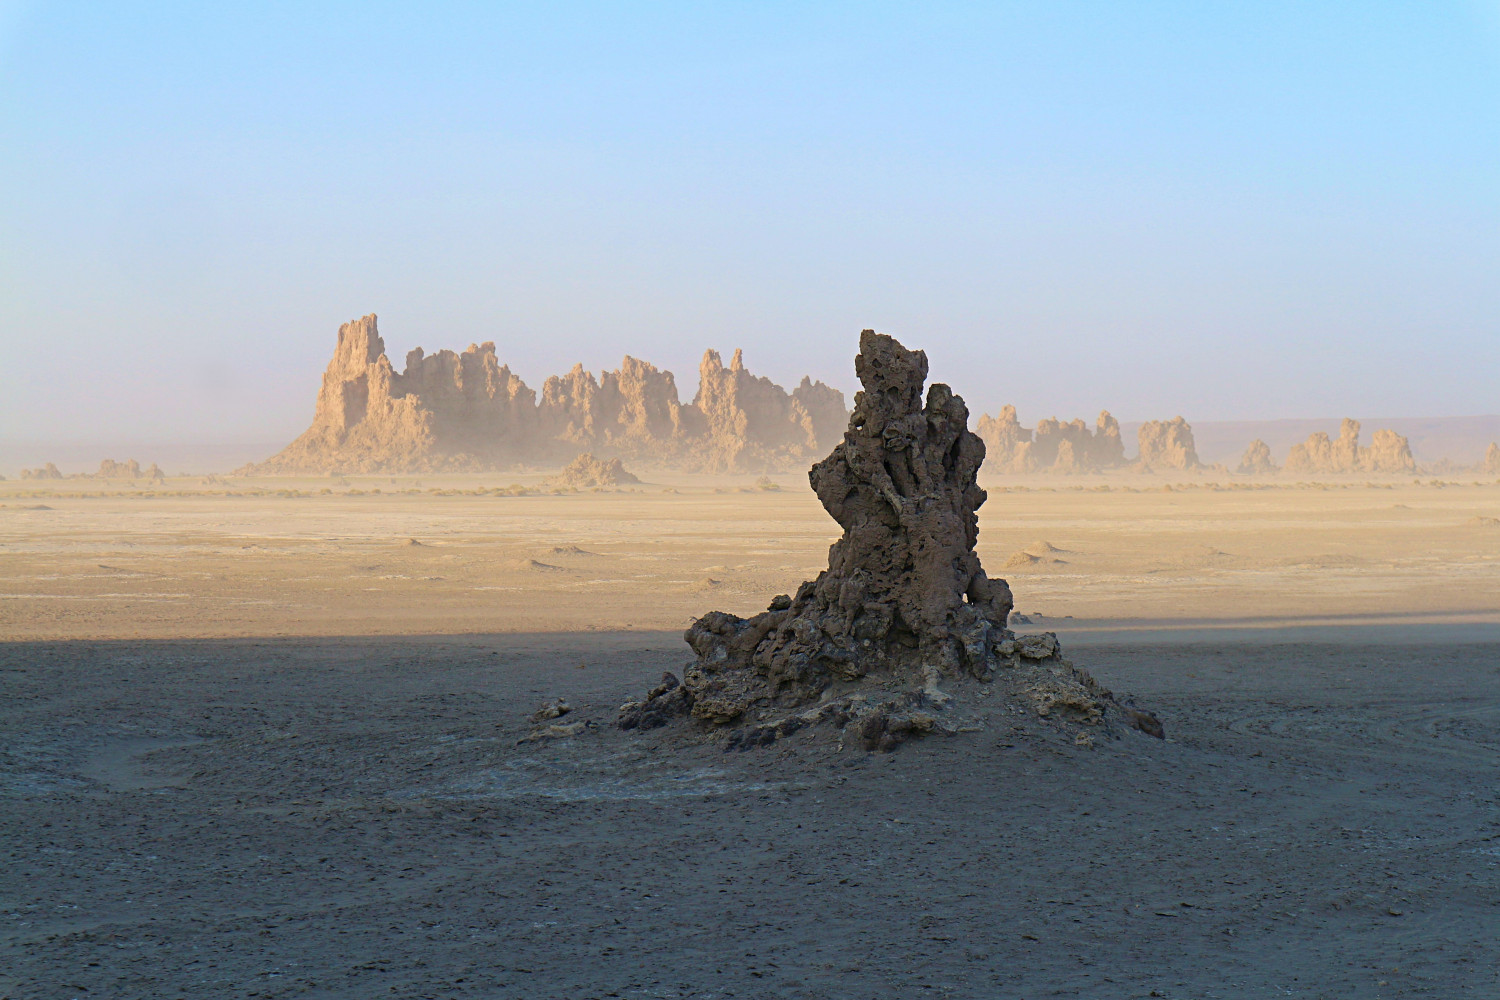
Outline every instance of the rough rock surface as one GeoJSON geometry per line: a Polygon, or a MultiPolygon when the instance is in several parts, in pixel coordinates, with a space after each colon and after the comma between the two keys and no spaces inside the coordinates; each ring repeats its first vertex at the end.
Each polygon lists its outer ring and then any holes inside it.
{"type": "Polygon", "coordinates": [[[446,350],[428,356],[420,347],[408,353],[404,370],[398,373],[387,358],[374,314],[341,326],[335,353],[324,374],[312,426],[276,456],[238,471],[244,474],[469,471],[531,463],[563,462],[584,451],[694,470],[765,472],[807,462],[835,439],[846,415],[841,392],[806,379],[792,394],[745,371],[739,352],[727,369],[712,350],[704,358],[698,396],[693,404],[681,404],[673,375],[627,355],[619,369],[596,377],[580,367],[545,380],[540,397],[498,359],[493,342],[471,346],[461,354],[446,350]]]}
{"type": "Polygon", "coordinates": [[[1092,431],[1081,418],[1065,423],[1054,418],[1040,420],[1034,430],[1025,428],[1019,423],[1014,406],[1006,404],[997,417],[981,416],[976,423],[976,431],[985,443],[990,471],[1006,473],[1048,472],[1065,474],[1088,473],[1125,465],[1124,450],[1118,422],[1106,411],[1101,412],[1092,431]]]}
{"type": "Polygon", "coordinates": [[[1360,446],[1359,439],[1361,426],[1358,421],[1346,418],[1341,423],[1339,437],[1331,440],[1325,432],[1315,432],[1306,442],[1292,446],[1285,467],[1287,474],[1335,474],[1380,473],[1414,474],[1417,467],[1406,438],[1390,430],[1375,431],[1370,447],[1360,446]]]}
{"type": "Polygon", "coordinates": [[[1274,463],[1270,448],[1262,439],[1255,439],[1249,445],[1236,470],[1237,474],[1248,475],[1266,475],[1275,473],[1280,470],[1274,463]]]}
{"type": "Polygon", "coordinates": [[[640,483],[640,479],[625,469],[619,458],[601,460],[588,453],[583,453],[576,458],[555,477],[550,482],[555,485],[579,489],[607,488],[640,483]]]}
{"type": "Polygon", "coordinates": [[[1201,465],[1196,450],[1191,425],[1180,415],[1168,421],[1149,421],[1143,424],[1138,432],[1139,455],[1138,464],[1142,471],[1152,472],[1167,471],[1187,471],[1198,469],[1201,465]]]}
{"type": "Polygon", "coordinates": [[[54,463],[48,462],[42,467],[31,469],[21,469],[21,480],[41,480],[64,479],[63,475],[54,463]]]}
{"type": "Polygon", "coordinates": [[[1374,432],[1369,449],[1361,448],[1361,460],[1367,470],[1372,472],[1413,474],[1417,472],[1417,466],[1407,438],[1389,429],[1382,429],[1374,432]]]}
{"type": "Polygon", "coordinates": [[[986,451],[981,439],[967,429],[968,409],[946,384],[934,383],[922,398],[928,367],[924,352],[907,350],[891,337],[864,330],[854,368],[862,384],[842,442],[808,474],[819,500],[844,531],[830,549],[828,569],[790,595],[775,597],[767,611],[748,619],[716,610],[696,620],[684,635],[696,658],[680,679],[670,674],[641,701],[622,706],[620,724],[625,729],[654,728],[682,714],[715,726],[737,724],[732,746],[765,744],[804,727],[830,721],[868,749],[889,749],[908,736],[933,731],[956,731],[955,697],[938,686],[1002,688],[1041,716],[1097,727],[1114,720],[1146,731],[1160,725],[1143,712],[1138,719],[1095,682],[1062,658],[1055,635],[1016,637],[1005,627],[1014,603],[1006,581],[988,578],[976,556],[977,510],[987,497],[975,480],[986,451]]]}

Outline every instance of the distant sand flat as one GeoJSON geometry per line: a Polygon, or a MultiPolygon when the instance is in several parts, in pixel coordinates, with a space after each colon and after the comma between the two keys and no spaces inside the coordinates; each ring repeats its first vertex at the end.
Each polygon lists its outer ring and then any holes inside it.
{"type": "MultiPolygon", "coordinates": [[[[0,518],[0,631],[12,638],[103,638],[545,632],[609,629],[679,629],[712,607],[750,615],[821,567],[837,528],[805,486],[744,491],[754,477],[655,476],[662,481],[631,494],[503,495],[517,475],[483,477],[367,478],[333,489],[325,479],[234,481],[226,489],[173,481],[153,495],[127,489],[43,492],[0,482],[0,503],[50,506],[38,514],[0,518]]],[[[987,480],[992,496],[981,511],[979,554],[993,573],[1012,572],[1018,610],[1062,629],[1128,627],[1137,621],[1248,624],[1360,621],[1373,614],[1395,621],[1500,622],[1500,533],[1489,528],[1500,515],[1500,484],[1347,483],[1305,489],[1286,483],[1242,491],[1142,477],[1072,485],[1053,480],[987,480]]]]}

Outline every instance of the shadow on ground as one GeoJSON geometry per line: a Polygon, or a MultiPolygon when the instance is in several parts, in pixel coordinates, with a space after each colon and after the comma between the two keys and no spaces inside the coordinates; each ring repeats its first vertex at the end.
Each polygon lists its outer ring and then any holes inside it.
{"type": "Polygon", "coordinates": [[[74,642],[1,644],[0,842],[8,860],[0,920],[0,996],[597,996],[674,997],[1014,996],[1169,997],[1482,995],[1497,989],[1493,937],[1500,886],[1500,813],[1493,768],[1500,751],[1500,644],[1481,634],[1431,626],[1407,643],[1361,629],[1310,633],[1181,635],[1173,642],[1094,632],[1080,647],[1079,663],[1163,716],[1171,741],[1128,737],[1087,748],[996,730],[923,740],[880,755],[797,737],[738,754],[664,731],[628,736],[609,725],[618,704],[688,658],[677,634],[639,632],[360,639],[74,642]],[[537,704],[564,695],[570,719],[596,723],[573,736],[525,742],[537,704]]]}

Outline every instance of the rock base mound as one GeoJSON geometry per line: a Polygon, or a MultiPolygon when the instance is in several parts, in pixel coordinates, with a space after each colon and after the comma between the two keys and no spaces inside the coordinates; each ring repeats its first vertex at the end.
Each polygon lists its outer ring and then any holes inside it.
{"type": "MultiPolygon", "coordinates": [[[[1071,732],[1074,742],[1084,746],[1134,730],[1161,739],[1165,731],[1158,717],[1117,696],[1065,657],[1054,632],[1010,637],[996,644],[993,670],[983,676],[946,676],[932,667],[915,676],[898,672],[830,685],[813,703],[766,710],[737,726],[717,727],[725,751],[745,751],[811,729],[820,729],[846,747],[889,752],[911,738],[927,735],[955,735],[996,729],[1028,720],[1071,732]]],[[[670,672],[640,701],[621,705],[619,725],[624,730],[653,730],[685,717],[713,723],[719,721],[712,706],[706,716],[698,710],[701,686],[690,667],[686,682],[670,672]]]]}

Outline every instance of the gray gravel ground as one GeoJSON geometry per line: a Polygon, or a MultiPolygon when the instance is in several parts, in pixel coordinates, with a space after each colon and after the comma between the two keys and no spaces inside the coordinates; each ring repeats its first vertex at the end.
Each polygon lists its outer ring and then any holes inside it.
{"type": "Polygon", "coordinates": [[[686,659],[676,635],[625,633],[399,639],[74,642],[0,644],[0,852],[0,997],[1172,997],[1500,997],[1500,645],[1433,630],[1410,642],[1131,641],[1096,638],[1073,658],[1163,717],[1169,742],[1132,734],[1091,747],[1007,728],[917,741],[891,754],[865,754],[804,733],[754,752],[723,754],[711,742],[613,730],[613,708],[686,659]],[[562,694],[597,730],[518,745],[539,702],[562,694]]]}

